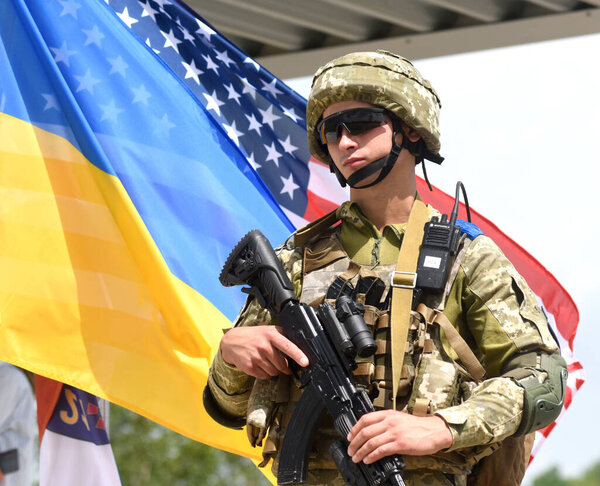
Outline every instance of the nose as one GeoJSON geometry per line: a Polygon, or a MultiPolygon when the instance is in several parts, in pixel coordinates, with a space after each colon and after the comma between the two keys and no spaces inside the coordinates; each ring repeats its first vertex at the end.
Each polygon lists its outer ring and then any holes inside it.
{"type": "Polygon", "coordinates": [[[343,150],[351,149],[356,147],[357,143],[353,135],[347,130],[345,126],[342,125],[339,129],[340,133],[339,132],[338,146],[343,150]]]}

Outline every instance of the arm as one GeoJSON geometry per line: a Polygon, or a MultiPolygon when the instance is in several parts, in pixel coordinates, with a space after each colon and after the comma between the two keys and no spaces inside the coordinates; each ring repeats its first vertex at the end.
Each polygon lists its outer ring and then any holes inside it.
{"type": "MultiPolygon", "coordinates": [[[[245,422],[249,398],[256,378],[262,379],[266,375],[282,368],[288,373],[287,363],[277,350],[287,346],[280,333],[272,328],[272,324],[277,324],[268,311],[262,308],[251,295],[231,328],[225,332],[218,351],[209,370],[208,383],[204,393],[205,406],[210,415],[218,422],[230,427],[241,427],[245,422]],[[256,353],[257,346],[266,349],[267,363],[262,362],[263,353],[256,353]],[[261,374],[264,369],[269,370],[261,374]]],[[[297,294],[301,288],[302,253],[287,242],[282,248],[278,249],[278,257],[293,283],[297,294]]],[[[301,357],[296,352],[295,356],[301,361],[301,357]]]]}
{"type": "Polygon", "coordinates": [[[462,404],[435,412],[447,422],[453,435],[452,450],[499,441],[518,432],[524,434],[550,424],[560,413],[566,382],[566,366],[559,353],[558,347],[548,328],[546,317],[538,306],[536,297],[519,274],[489,238],[478,237],[471,244],[449,298],[444,312],[472,346],[484,364],[489,378],[474,388],[469,398],[462,404]],[[543,417],[539,416],[538,398],[554,394],[555,407],[547,407],[543,417]]]}

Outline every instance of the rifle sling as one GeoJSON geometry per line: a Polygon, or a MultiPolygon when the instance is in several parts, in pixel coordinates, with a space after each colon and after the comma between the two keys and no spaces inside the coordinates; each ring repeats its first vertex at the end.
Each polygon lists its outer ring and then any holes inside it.
{"type": "Polygon", "coordinates": [[[391,336],[392,380],[393,404],[395,410],[398,389],[410,323],[410,314],[414,287],[416,283],[416,270],[420,247],[423,237],[425,224],[428,220],[429,213],[424,203],[417,196],[410,214],[407,226],[401,245],[396,270],[392,275],[391,336]]]}

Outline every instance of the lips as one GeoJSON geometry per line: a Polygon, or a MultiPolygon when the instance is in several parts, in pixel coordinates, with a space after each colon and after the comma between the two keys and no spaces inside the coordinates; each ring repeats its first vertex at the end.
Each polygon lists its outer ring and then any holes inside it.
{"type": "Polygon", "coordinates": [[[360,165],[366,161],[362,158],[353,157],[349,157],[344,161],[342,165],[345,167],[356,167],[360,165]]]}

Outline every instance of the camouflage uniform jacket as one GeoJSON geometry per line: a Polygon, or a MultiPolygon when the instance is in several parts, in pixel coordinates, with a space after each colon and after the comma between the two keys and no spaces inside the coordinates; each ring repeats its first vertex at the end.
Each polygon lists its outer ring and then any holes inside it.
{"type": "MultiPolygon", "coordinates": [[[[557,346],[548,329],[546,318],[537,304],[536,298],[522,278],[494,243],[486,236],[478,236],[469,244],[444,307],[444,314],[468,344],[485,368],[487,378],[476,386],[472,385],[467,398],[459,403],[434,411],[448,423],[453,436],[453,445],[444,452],[473,457],[488,444],[496,443],[514,434],[521,422],[523,403],[523,390],[512,379],[501,376],[504,363],[517,354],[539,350],[550,353],[557,351],[557,346]]],[[[352,261],[372,268],[395,263],[406,225],[400,224],[387,226],[381,234],[361,211],[356,203],[346,202],[338,209],[337,214],[343,221],[338,230],[344,250],[352,261]]],[[[209,376],[209,387],[216,401],[226,415],[233,417],[249,417],[249,423],[260,423],[270,418],[253,415],[263,412],[248,404],[255,380],[224,362],[219,352],[214,361],[209,376]]],[[[301,295],[303,274],[310,273],[303,269],[303,251],[288,241],[279,251],[279,257],[294,284],[297,294],[301,295]]],[[[249,299],[233,326],[272,324],[271,315],[249,299]]],[[[426,470],[439,468],[435,459],[418,458],[414,467],[421,468],[421,478],[426,470]]],[[[442,334],[441,339],[445,351],[454,360],[460,359],[442,334]]],[[[443,472],[466,474],[470,470],[458,467],[443,472]]],[[[429,208],[430,216],[439,215],[433,208],[429,208]]],[[[253,393],[262,388],[258,380],[253,393]]],[[[433,479],[429,484],[447,484],[433,479]]],[[[409,469],[411,465],[411,458],[405,458],[409,469]]],[[[321,481],[333,484],[333,479],[321,481]]],[[[314,468],[326,467],[315,463],[314,468]]]]}

